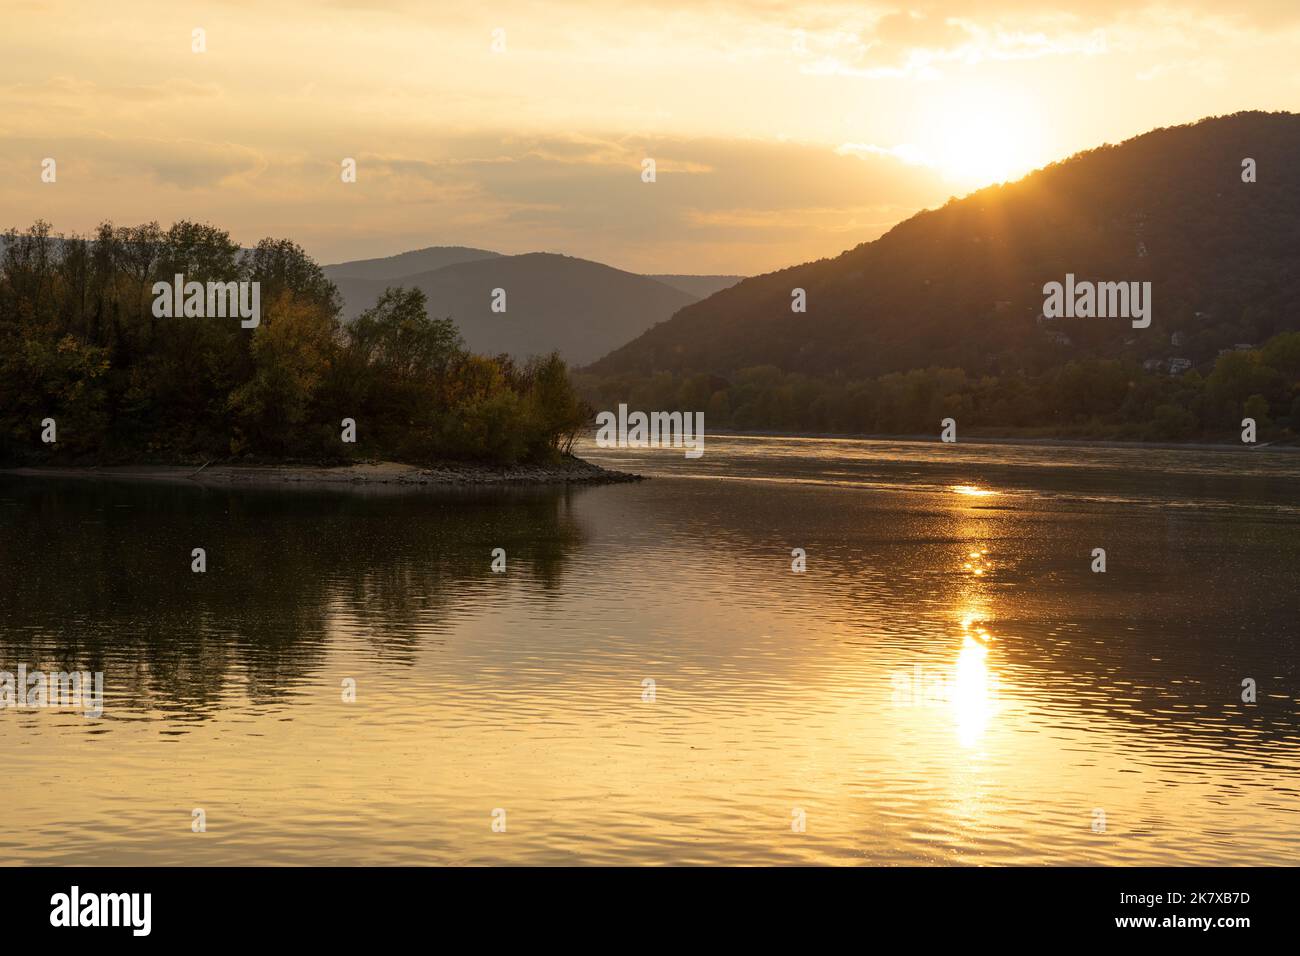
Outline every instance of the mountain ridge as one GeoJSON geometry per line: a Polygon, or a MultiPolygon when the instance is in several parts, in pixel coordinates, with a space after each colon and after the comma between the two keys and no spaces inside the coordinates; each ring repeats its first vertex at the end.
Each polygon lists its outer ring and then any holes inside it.
{"type": "Polygon", "coordinates": [[[396,279],[460,263],[498,257],[502,254],[493,251],[461,246],[430,246],[389,256],[347,261],[322,266],[322,271],[331,279],[339,277],[379,279],[396,279]]]}
{"type": "Polygon", "coordinates": [[[593,374],[692,372],[726,375],[741,368],[766,365],[809,375],[868,376],[931,366],[953,366],[976,372],[1045,367],[1071,357],[1147,359],[1182,352],[1193,365],[1209,361],[1224,347],[1261,341],[1289,327],[1287,293],[1300,283],[1292,250],[1300,247],[1300,117],[1289,113],[1246,112],[1157,130],[1076,154],[1009,184],[990,186],[904,220],[880,237],[833,256],[750,278],[681,311],[590,366],[593,374]],[[1040,322],[1043,283],[1062,280],[1068,272],[1082,278],[1154,282],[1155,322],[1143,333],[1107,319],[1040,322]],[[1242,159],[1250,157],[1262,171],[1257,183],[1241,182],[1242,159]],[[791,312],[792,291],[805,289],[807,313],[791,312]]]}
{"type": "Polygon", "coordinates": [[[362,278],[338,274],[331,276],[344,302],[344,321],[350,321],[375,302],[387,287],[421,288],[427,297],[430,314],[452,318],[470,350],[483,354],[509,354],[519,359],[556,352],[574,365],[590,362],[698,298],[663,282],[592,261],[555,253],[534,252],[511,256],[500,255],[455,263],[424,272],[393,278],[362,278]],[[496,289],[505,290],[505,313],[492,311],[496,289]]]}

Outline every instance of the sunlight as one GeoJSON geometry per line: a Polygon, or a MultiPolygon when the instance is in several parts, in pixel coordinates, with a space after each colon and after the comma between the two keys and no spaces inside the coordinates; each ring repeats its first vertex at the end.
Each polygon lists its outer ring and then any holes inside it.
{"type": "Polygon", "coordinates": [[[992,694],[987,663],[988,646],[975,636],[966,633],[955,667],[951,703],[957,726],[957,735],[961,745],[969,747],[978,742],[987,726],[992,710],[992,694]]]}
{"type": "Polygon", "coordinates": [[[1044,163],[1044,149],[1032,109],[1022,96],[1001,90],[965,89],[938,99],[924,115],[924,130],[919,137],[921,150],[930,158],[931,164],[953,181],[972,188],[1016,179],[1044,163]]]}

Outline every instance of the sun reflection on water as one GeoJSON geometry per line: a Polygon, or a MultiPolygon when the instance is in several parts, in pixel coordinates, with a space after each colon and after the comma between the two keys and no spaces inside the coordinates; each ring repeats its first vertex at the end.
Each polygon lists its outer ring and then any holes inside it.
{"type": "MultiPolygon", "coordinates": [[[[956,725],[958,741],[965,747],[972,747],[981,740],[992,716],[995,694],[995,676],[989,668],[990,647],[994,639],[985,625],[985,615],[978,604],[969,606],[961,616],[962,643],[954,666],[950,701],[956,725]]],[[[988,568],[988,549],[970,549],[962,568],[975,576],[982,576],[988,568]]]]}
{"type": "Polygon", "coordinates": [[[959,740],[963,746],[972,747],[982,738],[992,713],[992,682],[987,660],[989,647],[971,634],[965,634],[955,667],[951,701],[959,740]]]}

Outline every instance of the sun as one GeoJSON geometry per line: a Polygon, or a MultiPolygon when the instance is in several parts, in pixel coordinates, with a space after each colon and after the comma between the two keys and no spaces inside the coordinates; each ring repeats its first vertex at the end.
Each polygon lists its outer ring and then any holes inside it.
{"type": "Polygon", "coordinates": [[[1042,131],[1032,106],[1022,94],[973,88],[938,96],[928,108],[921,111],[922,124],[914,139],[930,164],[951,181],[972,188],[1017,179],[1045,162],[1042,131]]]}

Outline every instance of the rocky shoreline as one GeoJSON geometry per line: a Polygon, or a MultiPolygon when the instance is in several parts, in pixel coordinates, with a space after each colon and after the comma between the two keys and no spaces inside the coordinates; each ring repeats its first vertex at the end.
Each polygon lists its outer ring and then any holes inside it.
{"type": "Polygon", "coordinates": [[[479,486],[582,484],[609,484],[643,480],[643,476],[607,469],[574,456],[553,464],[504,466],[457,462],[421,466],[390,462],[365,462],[343,465],[273,465],[211,464],[198,467],[170,465],[131,466],[40,466],[0,468],[0,475],[48,478],[181,482],[227,487],[236,486],[259,487],[291,485],[325,486],[479,486]]]}

